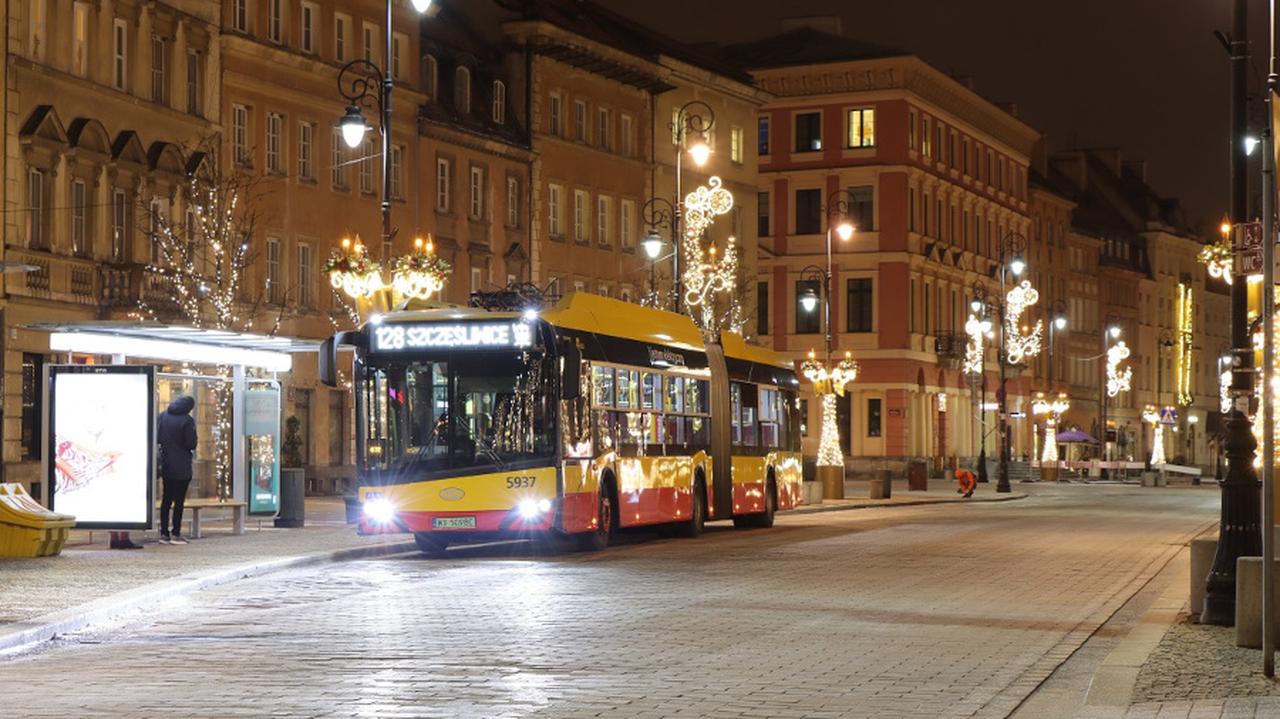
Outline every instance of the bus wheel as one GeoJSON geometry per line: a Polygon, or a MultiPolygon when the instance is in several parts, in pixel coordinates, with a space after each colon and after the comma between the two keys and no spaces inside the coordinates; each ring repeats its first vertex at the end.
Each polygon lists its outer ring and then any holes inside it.
{"type": "Polygon", "coordinates": [[[682,525],[682,535],[688,537],[699,537],[703,532],[705,527],[706,511],[706,493],[705,482],[700,473],[695,480],[692,493],[690,519],[682,525]]]}
{"type": "Polygon", "coordinates": [[[579,535],[578,540],[579,548],[585,551],[600,551],[606,548],[613,536],[615,529],[614,519],[615,515],[614,495],[611,483],[607,483],[601,485],[597,501],[597,515],[596,528],[588,533],[579,535]]]}
{"type": "Polygon", "coordinates": [[[414,538],[419,550],[425,555],[429,557],[439,557],[443,556],[448,546],[448,539],[430,535],[425,533],[415,533],[414,538]]]}

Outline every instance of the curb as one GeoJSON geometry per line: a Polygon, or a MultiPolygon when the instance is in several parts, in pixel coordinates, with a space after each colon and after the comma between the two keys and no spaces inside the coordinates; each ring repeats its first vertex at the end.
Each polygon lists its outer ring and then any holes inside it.
{"type": "Polygon", "coordinates": [[[416,542],[408,541],[349,548],[288,557],[181,575],[97,599],[84,604],[0,627],[0,653],[11,653],[54,638],[59,634],[72,632],[146,606],[239,580],[256,577],[285,570],[330,562],[338,562],[399,553],[416,550],[416,542]]]}
{"type": "Polygon", "coordinates": [[[889,508],[945,504],[957,504],[1003,502],[1025,499],[1030,495],[1023,493],[1014,493],[1008,495],[992,497],[986,496],[963,499],[923,499],[900,502],[870,500],[834,505],[804,505],[788,511],[787,515],[829,512],[871,508],[889,508]]]}

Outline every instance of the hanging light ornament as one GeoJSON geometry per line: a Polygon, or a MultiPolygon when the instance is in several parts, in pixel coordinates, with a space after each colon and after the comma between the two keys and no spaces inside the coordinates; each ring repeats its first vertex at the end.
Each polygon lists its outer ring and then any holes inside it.
{"type": "Polygon", "coordinates": [[[1031,285],[1030,280],[1024,280],[1006,294],[1005,338],[1006,358],[1010,364],[1018,364],[1039,354],[1043,329],[1043,320],[1037,320],[1033,330],[1029,333],[1024,333],[1025,329],[1018,324],[1021,316],[1026,309],[1038,302],[1039,294],[1031,285]]]}
{"type": "Polygon", "coordinates": [[[964,372],[970,374],[978,374],[983,371],[985,350],[984,345],[985,334],[988,330],[989,324],[980,320],[971,313],[964,327],[968,338],[964,363],[964,372]]]}
{"type": "Polygon", "coordinates": [[[1068,397],[1065,393],[1061,393],[1054,399],[1050,400],[1046,399],[1044,393],[1040,392],[1032,404],[1032,410],[1034,414],[1045,415],[1045,434],[1044,447],[1041,458],[1042,463],[1049,462],[1057,462],[1059,458],[1058,448],[1056,440],[1056,428],[1062,414],[1070,408],[1070,402],[1068,397]]]}
{"type": "Polygon", "coordinates": [[[1229,285],[1233,283],[1232,263],[1233,252],[1229,243],[1224,241],[1205,246],[1199,254],[1199,260],[1206,265],[1208,273],[1212,278],[1223,280],[1229,285]]]}
{"type": "Polygon", "coordinates": [[[1153,426],[1153,441],[1152,452],[1150,460],[1150,465],[1160,465],[1166,463],[1163,433],[1164,428],[1160,421],[1161,415],[1155,406],[1150,404],[1145,407],[1142,418],[1153,426]]]}
{"type": "Polygon", "coordinates": [[[414,252],[399,257],[394,261],[392,289],[403,297],[424,300],[441,290],[451,267],[448,262],[434,254],[433,242],[416,237],[414,252]]]}
{"type": "Polygon", "coordinates": [[[1131,353],[1125,342],[1121,340],[1110,347],[1107,352],[1107,397],[1115,397],[1121,392],[1128,392],[1131,386],[1132,368],[1127,366],[1120,372],[1119,364],[1129,357],[1131,353]]]}
{"type": "Polygon", "coordinates": [[[729,296],[730,307],[729,312],[730,324],[735,324],[734,318],[741,318],[739,303],[733,291],[738,270],[738,257],[735,237],[729,237],[722,258],[714,244],[704,250],[701,242],[705,232],[718,217],[727,214],[734,206],[733,194],[723,188],[721,178],[712,175],[705,186],[700,186],[685,196],[682,208],[684,223],[684,233],[681,250],[684,269],[681,277],[684,289],[683,300],[687,307],[700,307],[700,325],[704,331],[712,332],[716,330],[715,296],[723,292],[729,296]]]}
{"type": "Polygon", "coordinates": [[[426,299],[440,291],[451,269],[450,263],[434,254],[434,247],[430,239],[416,238],[414,252],[397,257],[392,264],[392,279],[390,284],[383,279],[381,264],[367,256],[365,247],[357,238],[354,242],[344,237],[340,249],[335,251],[320,269],[330,277],[331,286],[355,300],[368,300],[380,292],[390,289],[402,299],[426,299]]]}

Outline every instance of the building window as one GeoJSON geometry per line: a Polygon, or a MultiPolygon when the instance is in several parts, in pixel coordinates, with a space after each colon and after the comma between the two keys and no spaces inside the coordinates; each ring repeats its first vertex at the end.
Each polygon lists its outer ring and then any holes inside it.
{"type": "Polygon", "coordinates": [[[348,47],[351,23],[350,17],[345,15],[335,13],[334,18],[334,43],[335,60],[341,63],[347,61],[349,56],[348,47]]]}
{"type": "Polygon", "coordinates": [[[87,2],[76,2],[73,11],[73,36],[72,59],[72,70],[75,75],[85,77],[88,72],[89,32],[89,6],[87,2]]]}
{"type": "Polygon", "coordinates": [[[597,197],[597,240],[601,247],[609,247],[611,243],[610,223],[612,204],[612,198],[602,195],[597,197]]]}
{"type": "Polygon", "coordinates": [[[847,300],[846,307],[848,332],[873,332],[873,280],[869,278],[852,278],[847,281],[847,300]]]}
{"type": "Polygon", "coordinates": [[[548,188],[548,234],[552,237],[558,238],[563,236],[564,189],[560,186],[552,184],[548,188]]]}
{"type": "Polygon", "coordinates": [[[85,255],[88,248],[88,193],[83,179],[73,179],[72,184],[72,251],[78,255],[85,255]]]}
{"type": "Polygon", "coordinates": [[[589,242],[589,238],[587,230],[589,193],[582,190],[575,190],[574,195],[574,240],[584,244],[589,242]]]}
{"type": "Polygon", "coordinates": [[[821,132],[821,112],[810,112],[795,115],[796,126],[794,151],[798,153],[816,151],[820,151],[822,147],[821,132]]]}
{"type": "Polygon", "coordinates": [[[277,113],[268,113],[267,118],[266,145],[266,168],[269,172],[282,173],[281,147],[283,126],[284,122],[283,116],[277,113]]]}
{"type": "Polygon", "coordinates": [[[588,141],[587,126],[587,110],[586,103],[582,101],[574,101],[574,139],[584,143],[588,141]]]}
{"type": "Polygon", "coordinates": [[[849,110],[847,114],[847,148],[871,147],[875,145],[874,126],[874,108],[859,108],[849,110]]]}
{"type": "Polygon", "coordinates": [[[366,22],[362,27],[363,44],[362,44],[364,60],[377,65],[377,51],[375,45],[375,39],[377,35],[377,28],[373,25],[366,22]]]}
{"type": "Polygon", "coordinates": [[[770,192],[759,192],[757,202],[757,236],[760,238],[771,236],[770,217],[770,192]]]}
{"type": "Polygon", "coordinates": [[[817,280],[800,280],[795,283],[796,294],[794,306],[795,318],[795,334],[817,334],[821,328],[820,316],[821,312],[822,292],[821,283],[817,280]],[[803,305],[803,299],[810,294],[819,299],[819,305],[812,310],[806,310],[803,305]]]}
{"type": "Polygon", "coordinates": [[[768,282],[757,282],[757,323],[756,334],[759,336],[765,336],[769,334],[769,288],[768,282]]]}
{"type": "Polygon", "coordinates": [[[629,249],[634,247],[634,230],[635,204],[633,200],[624,199],[620,201],[619,210],[619,219],[620,223],[619,242],[620,246],[625,249],[629,249]]]}
{"type": "Polygon", "coordinates": [[[934,142],[932,149],[931,157],[936,160],[940,160],[943,152],[943,139],[944,127],[941,121],[935,122],[935,133],[934,142]]]}
{"type": "Polygon", "coordinates": [[[918,126],[918,118],[915,109],[910,109],[908,117],[908,148],[911,150],[917,150],[918,126]]]}
{"type": "Polygon", "coordinates": [[[186,81],[186,111],[191,114],[200,115],[201,97],[201,59],[198,51],[188,49],[187,54],[186,81]]]}
{"type": "Polygon", "coordinates": [[[451,205],[451,161],[446,158],[437,158],[436,195],[436,211],[446,213],[450,211],[451,205]]]}
{"type": "Polygon", "coordinates": [[[471,76],[468,68],[460,66],[456,69],[455,76],[455,89],[454,98],[455,108],[461,113],[466,114],[470,112],[471,106],[471,76]]]}
{"type": "Polygon", "coordinates": [[[373,158],[374,148],[372,138],[366,137],[363,141],[361,147],[361,157],[359,161],[358,174],[359,191],[363,193],[370,194],[374,193],[373,170],[373,158]]]}
{"type": "Polygon", "coordinates": [[[505,82],[495,80],[492,84],[492,119],[494,123],[501,124],[505,124],[506,90],[505,82]]]}
{"type": "Polygon", "coordinates": [[[874,220],[874,186],[849,187],[849,219],[857,231],[873,231],[875,227],[874,220]]]}
{"type": "Polygon", "coordinates": [[[121,19],[116,19],[113,24],[113,85],[115,89],[123,91],[127,89],[127,23],[121,19]]]}
{"type": "Polygon", "coordinates": [[[484,214],[484,193],[485,189],[484,168],[476,166],[470,166],[470,217],[474,220],[479,220],[483,218],[484,214]]]}
{"type": "Polygon", "coordinates": [[[345,142],[342,137],[340,128],[334,127],[331,134],[331,184],[336,189],[343,189],[347,188],[345,161],[345,142]]]}
{"type": "Polygon", "coordinates": [[[248,8],[248,0],[233,0],[232,9],[232,25],[234,30],[243,33],[248,33],[248,19],[249,15],[248,8]]]}
{"type": "Polygon", "coordinates": [[[871,398],[867,400],[866,433],[866,437],[881,437],[882,429],[881,423],[882,419],[881,414],[882,400],[878,398],[871,398]]]}
{"type": "Polygon", "coordinates": [[[600,148],[607,150],[611,149],[610,142],[611,112],[605,108],[598,108],[597,141],[600,148]]]}
{"type": "Polygon", "coordinates": [[[620,131],[621,151],[625,156],[632,157],[636,154],[636,148],[633,117],[627,114],[622,114],[620,117],[620,131]]]}
{"type": "Polygon", "coordinates": [[[283,39],[282,29],[283,23],[283,0],[268,0],[269,11],[268,12],[268,36],[269,40],[275,43],[282,43],[283,39]]]}
{"type": "Polygon", "coordinates": [[[483,282],[483,269],[475,266],[470,269],[470,292],[478,292],[482,290],[483,282]]]}
{"type": "Polygon", "coordinates": [[[166,59],[166,44],[163,38],[157,35],[152,37],[152,83],[151,88],[152,100],[157,103],[165,103],[167,96],[166,88],[167,84],[166,59]]]}
{"type": "Polygon", "coordinates": [[[249,108],[243,105],[233,104],[232,109],[232,143],[233,157],[236,163],[243,166],[249,166],[250,160],[248,141],[249,108]]]}
{"type": "Polygon", "coordinates": [[[795,192],[795,233],[799,235],[812,234],[818,234],[822,232],[821,211],[821,189],[802,189],[795,192]]]}
{"type": "Polygon", "coordinates": [[[425,61],[425,66],[423,82],[424,92],[428,101],[432,101],[436,99],[436,92],[438,81],[438,63],[435,57],[431,55],[427,55],[425,61]]]}
{"type": "Polygon", "coordinates": [[[766,156],[770,154],[770,121],[768,117],[760,117],[758,120],[758,154],[762,156],[766,156]]]}
{"type": "Polygon", "coordinates": [[[315,280],[313,276],[313,253],[312,248],[309,244],[299,243],[297,247],[297,257],[298,261],[297,270],[298,304],[303,307],[310,307],[314,301],[314,292],[315,280]]]}
{"type": "Polygon", "coordinates": [[[114,189],[112,196],[111,256],[113,260],[120,261],[124,260],[126,241],[128,230],[128,200],[126,192],[120,189],[114,189]]]}
{"type": "Polygon", "coordinates": [[[392,40],[391,66],[393,79],[399,80],[403,79],[402,70],[404,63],[404,54],[405,48],[408,44],[407,37],[401,33],[393,33],[392,40]]]}
{"type": "Polygon", "coordinates": [[[923,157],[929,157],[932,153],[932,143],[931,139],[932,129],[932,120],[928,117],[924,117],[922,122],[921,145],[920,151],[923,157]]]}
{"type": "Polygon", "coordinates": [[[563,135],[563,121],[562,108],[563,104],[562,99],[559,95],[554,93],[550,95],[549,118],[549,123],[548,130],[551,135],[559,137],[563,135]]]}
{"type": "Polygon", "coordinates": [[[298,177],[303,180],[314,180],[313,155],[313,145],[314,125],[304,122],[298,125],[298,177]]]}
{"type": "Polygon", "coordinates": [[[966,136],[962,141],[962,148],[961,152],[962,156],[962,171],[964,175],[968,175],[970,172],[970,152],[971,152],[969,139],[966,136]]]}
{"type": "Polygon", "coordinates": [[[743,131],[741,127],[733,126],[730,130],[731,143],[730,152],[730,158],[732,162],[741,164],[743,161],[743,131]]]}
{"type": "Polygon", "coordinates": [[[514,177],[508,177],[506,182],[507,196],[506,208],[507,214],[507,220],[506,225],[510,228],[516,228],[520,226],[520,183],[518,178],[514,177]]]}
{"type": "Polygon", "coordinates": [[[399,199],[403,198],[402,191],[402,179],[403,147],[398,145],[391,145],[390,165],[389,170],[390,194],[392,198],[399,199]]]}
{"type": "Polygon", "coordinates": [[[268,238],[266,244],[266,269],[265,288],[269,302],[273,304],[281,304],[283,300],[283,284],[280,276],[281,262],[281,251],[280,240],[273,238],[268,238]]]}
{"type": "Polygon", "coordinates": [[[303,52],[312,53],[317,52],[315,36],[319,12],[318,8],[314,3],[302,2],[300,8],[301,12],[300,19],[300,28],[301,32],[300,47],[303,52]]]}
{"type": "Polygon", "coordinates": [[[39,249],[45,248],[47,240],[46,224],[44,215],[45,205],[45,176],[42,170],[31,168],[28,174],[28,192],[27,196],[28,220],[27,234],[29,247],[39,249]]]}

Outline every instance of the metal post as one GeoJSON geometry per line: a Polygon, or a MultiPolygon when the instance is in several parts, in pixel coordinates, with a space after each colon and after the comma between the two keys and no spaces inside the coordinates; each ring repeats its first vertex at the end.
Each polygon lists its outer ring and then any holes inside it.
{"type": "Polygon", "coordinates": [[[680,256],[682,249],[681,224],[683,207],[682,188],[682,160],[684,137],[684,112],[682,108],[677,117],[676,141],[675,186],[675,196],[673,205],[672,234],[673,254],[672,259],[673,285],[672,312],[681,313],[682,281],[680,275],[680,256]]]}
{"type": "Polygon", "coordinates": [[[1006,369],[1007,300],[1006,295],[1006,261],[1004,249],[1002,246],[999,276],[1000,284],[1000,296],[998,300],[1000,311],[1000,344],[998,360],[999,379],[998,400],[999,465],[996,492],[1001,493],[1011,492],[1009,477],[1010,443],[1008,420],[1006,369]]]}
{"type": "Polygon", "coordinates": [[[232,455],[232,498],[237,501],[248,501],[248,484],[246,480],[246,445],[244,432],[243,415],[244,396],[246,388],[246,374],[244,365],[235,365],[233,369],[231,433],[232,455]]]}
{"type": "MultiPolygon", "coordinates": [[[[1246,413],[1253,393],[1253,355],[1248,326],[1248,284],[1245,277],[1237,276],[1231,287],[1231,340],[1233,357],[1231,390],[1232,406],[1225,420],[1225,446],[1229,464],[1226,477],[1221,484],[1222,492],[1219,541],[1213,564],[1207,579],[1202,623],[1226,626],[1234,625],[1236,603],[1235,588],[1237,559],[1242,556],[1260,556],[1262,552],[1258,479],[1253,467],[1256,445],[1246,413]]],[[[1248,195],[1247,170],[1244,142],[1247,132],[1247,90],[1248,68],[1247,5],[1246,0],[1233,0],[1233,26],[1230,40],[1231,62],[1231,126],[1230,147],[1232,218],[1237,234],[1247,214],[1248,195]]],[[[1273,239],[1265,238],[1264,247],[1273,239]]]]}
{"type": "Polygon", "coordinates": [[[830,368],[832,349],[832,331],[830,319],[832,264],[832,246],[830,220],[828,216],[826,236],[826,269],[823,278],[824,315],[825,335],[825,358],[826,366],[830,368]]]}
{"type": "Polygon", "coordinates": [[[1109,472],[1106,466],[1108,452],[1107,433],[1107,379],[1106,360],[1109,349],[1108,344],[1108,321],[1104,321],[1102,331],[1102,372],[1100,384],[1100,419],[1099,428],[1101,447],[1100,458],[1103,465],[1100,470],[1100,477],[1105,479],[1109,477],[1109,472]]]}
{"type": "Polygon", "coordinates": [[[1269,69],[1265,107],[1267,116],[1262,134],[1263,236],[1263,290],[1262,307],[1264,346],[1262,375],[1263,449],[1262,545],[1263,549],[1262,580],[1262,624],[1263,670],[1266,677],[1274,677],[1276,644],[1274,574],[1275,546],[1275,466],[1273,390],[1271,385],[1275,352],[1274,344],[1275,254],[1276,223],[1275,216],[1275,166],[1272,105],[1277,86],[1275,66],[1275,2],[1269,2],[1269,69]]]}
{"type": "MultiPolygon", "coordinates": [[[[385,32],[385,55],[383,87],[381,103],[382,153],[382,186],[381,209],[382,231],[382,253],[386,255],[388,245],[392,240],[391,205],[391,188],[392,104],[393,81],[392,72],[392,1],[387,0],[385,14],[386,21],[385,32]]],[[[385,255],[383,260],[390,260],[385,255]]]]}

